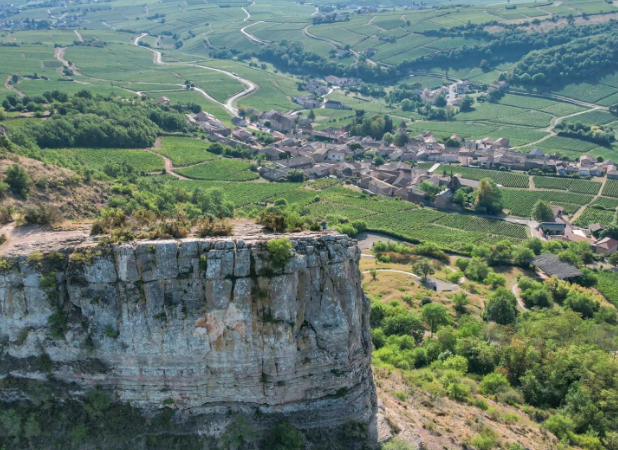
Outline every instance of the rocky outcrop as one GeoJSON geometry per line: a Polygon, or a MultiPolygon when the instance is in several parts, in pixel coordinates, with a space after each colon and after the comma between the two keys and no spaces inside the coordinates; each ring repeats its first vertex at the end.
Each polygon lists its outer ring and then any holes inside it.
{"type": "Polygon", "coordinates": [[[0,377],[58,380],[84,388],[99,386],[119,399],[149,412],[170,407],[185,415],[221,415],[235,412],[285,415],[301,428],[332,427],[351,419],[369,422],[375,411],[375,398],[370,366],[369,303],[362,290],[359,267],[360,251],[355,242],[343,235],[291,237],[294,252],[284,267],[274,267],[265,241],[187,239],[179,241],[157,241],[61,250],[44,255],[26,255],[0,260],[0,340],[3,344],[0,363],[0,377]]]}

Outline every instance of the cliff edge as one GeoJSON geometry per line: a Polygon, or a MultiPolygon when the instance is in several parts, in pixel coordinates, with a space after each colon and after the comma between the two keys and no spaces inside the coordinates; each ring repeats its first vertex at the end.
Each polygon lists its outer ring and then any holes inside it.
{"type": "MultiPolygon", "coordinates": [[[[148,413],[171,408],[177,416],[203,418],[194,422],[197,433],[215,435],[225,429],[225,417],[236,414],[284,417],[300,429],[329,429],[351,421],[371,423],[375,412],[375,393],[371,371],[370,306],[362,288],[359,267],[360,251],[355,241],[345,236],[321,235],[289,236],[293,249],[284,267],[274,264],[266,240],[214,239],[191,239],[88,246],[3,258],[0,262],[0,379],[56,380],[79,389],[101,388],[119,402],[126,402],[148,413]]],[[[4,390],[2,398],[19,397],[4,390]]]]}

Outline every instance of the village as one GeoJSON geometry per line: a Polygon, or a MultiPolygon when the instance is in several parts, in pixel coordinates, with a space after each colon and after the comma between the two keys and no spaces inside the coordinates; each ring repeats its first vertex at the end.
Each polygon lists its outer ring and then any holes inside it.
{"type": "MultiPolygon", "coordinates": [[[[513,150],[507,138],[469,140],[455,135],[440,140],[429,131],[418,134],[410,133],[403,121],[392,130],[391,134],[400,136],[398,144],[350,134],[350,126],[314,129],[311,120],[302,115],[273,110],[264,112],[249,108],[233,119],[234,128],[229,128],[209,113],[203,112],[189,116],[190,123],[204,130],[210,141],[233,147],[250,149],[260,162],[258,170],[261,177],[271,182],[309,180],[327,177],[341,179],[370,195],[378,195],[397,198],[437,209],[488,216],[488,211],[481,207],[463,204],[455,198],[458,189],[469,193],[479,188],[479,180],[465,178],[459,173],[465,168],[488,169],[505,172],[517,171],[521,173],[580,179],[599,177],[618,180],[618,169],[613,161],[596,159],[584,154],[575,162],[556,154],[546,154],[541,148],[534,148],[526,153],[513,150]],[[257,135],[273,136],[268,144],[258,142],[257,135]]],[[[506,220],[529,225],[532,235],[546,239],[560,239],[572,242],[584,240],[592,244],[598,253],[609,255],[618,250],[618,241],[608,238],[596,240],[603,225],[591,224],[585,229],[575,226],[564,216],[562,207],[553,204],[554,219],[540,223],[508,216],[494,216],[498,220],[506,220]]]]}

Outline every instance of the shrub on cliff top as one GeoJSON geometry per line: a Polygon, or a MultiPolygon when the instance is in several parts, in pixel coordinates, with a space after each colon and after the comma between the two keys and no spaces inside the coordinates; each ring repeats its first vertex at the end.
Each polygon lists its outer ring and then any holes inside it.
{"type": "Polygon", "coordinates": [[[271,261],[275,267],[283,267],[291,259],[292,255],[291,251],[292,249],[292,244],[288,238],[282,238],[269,241],[267,245],[270,252],[271,261]]]}

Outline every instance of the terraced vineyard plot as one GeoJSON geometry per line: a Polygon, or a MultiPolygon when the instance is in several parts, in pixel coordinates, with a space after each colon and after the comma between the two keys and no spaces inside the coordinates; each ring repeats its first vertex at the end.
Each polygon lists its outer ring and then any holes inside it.
{"type": "Polygon", "coordinates": [[[460,174],[465,178],[475,180],[480,180],[484,178],[489,178],[493,180],[497,183],[505,187],[525,188],[529,187],[529,177],[526,175],[509,172],[507,172],[459,166],[455,165],[451,166],[442,164],[434,173],[440,173],[446,169],[447,173],[460,174]]]}
{"type": "Polygon", "coordinates": [[[467,244],[481,242],[492,243],[507,238],[519,243],[519,239],[510,238],[503,236],[492,236],[482,232],[475,232],[462,230],[446,229],[442,226],[431,223],[446,214],[424,209],[417,209],[398,213],[373,215],[365,218],[370,230],[383,232],[401,237],[412,242],[434,242],[445,249],[456,250],[464,248],[467,244]]]}
{"type": "Polygon", "coordinates": [[[572,118],[566,119],[569,122],[580,122],[584,124],[591,125],[603,125],[615,121],[617,118],[608,112],[602,111],[597,110],[582,114],[572,118]]]}
{"type": "Polygon", "coordinates": [[[361,197],[363,195],[342,187],[334,187],[323,193],[321,198],[355,207],[369,210],[378,213],[394,213],[415,208],[414,204],[396,199],[379,196],[367,197],[361,197]]]}
{"type": "Polygon", "coordinates": [[[548,189],[563,190],[578,193],[596,195],[603,183],[591,181],[566,178],[535,176],[534,179],[534,183],[537,188],[548,189]]]}
{"type": "Polygon", "coordinates": [[[600,271],[597,275],[598,283],[597,288],[608,300],[618,308],[618,273],[611,271],[600,271]]]}
{"type": "Polygon", "coordinates": [[[602,195],[607,197],[611,197],[618,198],[618,180],[608,179],[603,190],[602,195]]]}
{"type": "Polygon", "coordinates": [[[49,150],[43,150],[44,153],[56,158],[74,158],[88,168],[101,170],[107,164],[121,164],[125,163],[132,166],[137,170],[146,172],[160,170],[164,169],[164,164],[162,158],[156,155],[146,152],[142,149],[112,149],[73,148],[69,149],[49,150]]]}
{"type": "Polygon", "coordinates": [[[194,164],[218,158],[205,150],[210,146],[209,142],[203,141],[195,138],[175,137],[164,137],[162,140],[162,145],[160,149],[154,149],[153,151],[161,154],[171,159],[175,166],[180,166],[194,164]]]}
{"type": "Polygon", "coordinates": [[[526,239],[528,236],[526,226],[516,224],[499,220],[491,220],[470,215],[458,214],[448,214],[434,223],[452,228],[456,228],[468,231],[481,232],[493,235],[504,236],[521,239],[526,239]]]}
{"type": "Polygon", "coordinates": [[[249,171],[250,163],[237,160],[220,158],[203,164],[186,168],[176,170],[176,172],[189,178],[205,180],[240,181],[247,181],[256,179],[259,177],[256,173],[249,171]]]}
{"type": "Polygon", "coordinates": [[[368,210],[355,207],[351,207],[341,203],[326,201],[320,201],[320,202],[309,205],[309,210],[312,216],[318,218],[323,218],[328,215],[334,215],[347,218],[351,220],[363,219],[376,214],[375,212],[368,210]]]}
{"type": "Polygon", "coordinates": [[[585,228],[590,224],[599,223],[606,226],[612,224],[614,220],[615,215],[614,211],[603,210],[589,207],[587,207],[581,215],[577,219],[574,223],[574,225],[579,226],[585,228]]]}
{"type": "Polygon", "coordinates": [[[541,144],[544,149],[566,150],[570,151],[583,152],[587,152],[593,149],[598,147],[599,145],[594,143],[578,139],[571,138],[562,136],[552,136],[541,144]]]}
{"type": "Polygon", "coordinates": [[[541,199],[555,205],[564,206],[566,214],[572,214],[582,206],[587,204],[592,200],[593,196],[580,194],[563,192],[549,191],[528,191],[522,190],[502,189],[502,196],[504,208],[508,210],[514,215],[525,217],[530,217],[532,209],[536,201],[541,199]]]}
{"type": "Polygon", "coordinates": [[[609,198],[605,197],[599,197],[589,206],[596,206],[607,209],[616,209],[618,206],[618,199],[609,198]]]}
{"type": "MultiPolygon", "coordinates": [[[[554,92],[554,93],[565,96],[588,102],[595,102],[611,95],[615,93],[615,88],[612,87],[594,83],[589,83],[581,82],[583,83],[572,84],[568,85],[560,90],[554,92]]],[[[579,119],[580,115],[576,117],[579,119]]]]}
{"type": "Polygon", "coordinates": [[[264,201],[275,196],[293,189],[298,189],[298,185],[289,183],[284,184],[274,183],[258,183],[211,181],[191,180],[179,180],[175,182],[178,186],[191,192],[196,188],[207,190],[207,189],[218,188],[223,189],[228,199],[238,207],[246,206],[255,203],[264,201]]]}

